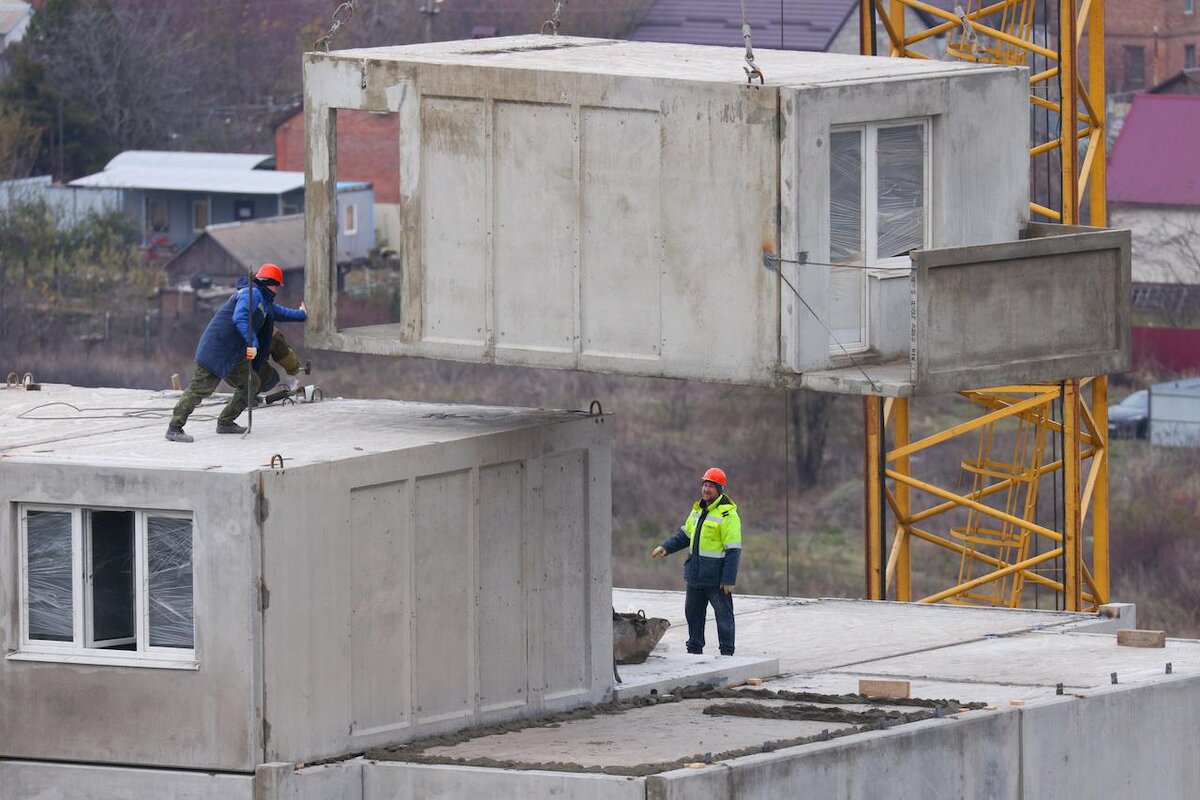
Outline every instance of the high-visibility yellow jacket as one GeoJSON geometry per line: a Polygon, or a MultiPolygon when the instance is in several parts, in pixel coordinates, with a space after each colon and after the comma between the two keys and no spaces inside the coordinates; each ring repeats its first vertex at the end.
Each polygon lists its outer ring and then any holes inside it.
{"type": "Polygon", "coordinates": [[[736,584],[742,544],[740,519],[736,505],[726,494],[722,494],[709,505],[699,501],[695,503],[688,517],[678,531],[661,544],[671,554],[687,547],[689,555],[684,566],[684,577],[688,585],[702,587],[736,584]]]}

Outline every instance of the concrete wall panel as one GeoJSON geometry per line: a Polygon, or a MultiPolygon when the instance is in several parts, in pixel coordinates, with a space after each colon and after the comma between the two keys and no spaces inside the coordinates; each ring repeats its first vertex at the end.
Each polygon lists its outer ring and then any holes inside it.
{"type": "Polygon", "coordinates": [[[542,570],[544,577],[542,596],[545,609],[542,627],[544,631],[544,686],[548,696],[585,692],[590,685],[591,645],[587,631],[589,590],[588,577],[592,567],[588,546],[589,526],[587,495],[588,490],[586,453],[576,451],[545,459],[542,485],[543,519],[542,570]]]}
{"type": "Polygon", "coordinates": [[[53,763],[0,760],[0,800],[145,800],[149,798],[177,800],[255,800],[253,778],[249,775],[187,772],[53,763]]]}
{"type": "Polygon", "coordinates": [[[986,247],[949,248],[915,253],[912,378],[921,394],[972,387],[1043,381],[1127,371],[1130,365],[1130,245],[1128,231],[1091,231],[1048,236],[986,247]]]}
{"type": "Polygon", "coordinates": [[[483,547],[478,559],[479,591],[476,606],[478,617],[478,679],[480,708],[486,711],[525,704],[528,685],[528,612],[525,601],[524,559],[526,554],[525,465],[519,461],[480,468],[479,473],[479,504],[480,536],[483,547]]]}
{"type": "Polygon", "coordinates": [[[414,507],[414,559],[416,583],[415,628],[410,652],[415,658],[415,712],[417,724],[464,717],[471,713],[474,704],[473,645],[470,637],[461,633],[473,630],[474,598],[472,564],[473,527],[471,517],[475,504],[472,497],[470,471],[422,477],[417,480],[414,507]]]}
{"type": "Polygon", "coordinates": [[[1085,699],[1069,698],[1025,708],[1022,712],[1022,740],[1021,773],[1025,798],[1046,797],[1087,797],[1101,800],[1151,796],[1165,800],[1194,798],[1200,785],[1200,763],[1195,744],[1200,738],[1200,675],[1166,676],[1130,687],[1117,686],[1089,692],[1085,699]]]}
{"type": "Polygon", "coordinates": [[[497,101],[494,108],[494,143],[495,196],[493,231],[494,245],[494,339],[497,350],[515,349],[568,354],[575,350],[576,278],[578,202],[575,154],[576,148],[575,116],[570,106],[497,101]]]}
{"type": "MultiPolygon", "coordinates": [[[[554,417],[522,429],[369,454],[336,464],[291,468],[263,473],[270,514],[264,526],[264,566],[271,603],[264,616],[267,760],[304,762],[602,699],[611,688],[610,569],[607,562],[611,541],[610,465],[606,427],[588,418],[554,417]]],[[[471,424],[458,417],[444,424],[471,424]]]]}
{"type": "Polygon", "coordinates": [[[411,481],[397,482],[358,488],[351,493],[352,530],[356,532],[347,542],[350,558],[351,599],[351,662],[352,724],[354,734],[403,728],[410,723],[412,677],[408,653],[413,615],[408,602],[412,565],[408,556],[413,547],[410,521],[411,481]]]}
{"type": "Polygon", "coordinates": [[[661,131],[658,113],[648,111],[589,108],[581,109],[581,218],[580,242],[582,354],[657,358],[662,348],[662,242],[661,131]],[[612,292],[613,285],[626,289],[622,296],[612,292]]]}
{"type": "Polygon", "coordinates": [[[675,771],[647,778],[647,800],[679,800],[704,797],[708,800],[774,800],[784,792],[790,797],[847,800],[867,800],[880,797],[920,798],[927,800],[977,798],[992,800],[1018,800],[1021,796],[1019,774],[1019,716],[1015,713],[999,713],[965,720],[934,720],[906,725],[893,730],[860,734],[827,742],[741,758],[715,768],[675,771]]]}
{"type": "Polygon", "coordinates": [[[367,762],[363,770],[363,800],[460,800],[464,798],[486,797],[503,800],[646,800],[645,779],[595,774],[543,772],[539,771],[491,769],[448,765],[423,765],[383,762],[367,762]]]}
{"type": "Polygon", "coordinates": [[[482,101],[429,97],[421,105],[421,134],[419,138],[423,203],[420,229],[424,257],[439,268],[429,271],[423,283],[425,336],[434,341],[484,345],[486,326],[486,232],[481,225],[462,225],[463,220],[481,221],[486,218],[488,205],[486,176],[487,152],[485,128],[486,106],[482,101]]]}
{"type": "Polygon", "coordinates": [[[8,502],[0,512],[0,697],[0,757],[78,761],[225,770],[251,770],[259,759],[261,721],[260,664],[254,643],[259,637],[258,593],[256,587],[259,553],[257,531],[252,526],[254,483],[245,475],[151,469],[97,468],[87,464],[28,463],[11,459],[0,462],[0,485],[8,502]],[[86,655],[79,664],[19,659],[18,578],[18,502],[190,512],[193,516],[193,577],[196,669],[181,669],[87,663],[86,655]]]}

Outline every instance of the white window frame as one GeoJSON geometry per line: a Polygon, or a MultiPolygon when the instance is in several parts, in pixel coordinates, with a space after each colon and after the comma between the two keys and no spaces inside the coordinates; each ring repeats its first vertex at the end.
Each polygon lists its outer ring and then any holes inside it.
{"type": "MultiPolygon", "coordinates": [[[[879,259],[878,254],[878,131],[891,128],[921,126],[923,130],[923,188],[924,214],[923,247],[930,247],[933,238],[931,204],[932,174],[932,117],[913,117],[855,124],[835,125],[830,128],[830,134],[852,131],[859,131],[862,149],[861,156],[861,186],[862,242],[863,264],[830,268],[835,273],[840,270],[854,270],[859,282],[861,333],[857,342],[829,341],[829,353],[834,356],[861,353],[870,349],[870,336],[869,277],[888,278],[906,274],[911,270],[911,260],[907,255],[879,259]]],[[[833,320],[829,328],[834,329],[833,320]]]]}
{"type": "Polygon", "coordinates": [[[202,233],[207,226],[212,224],[212,209],[211,196],[206,198],[193,200],[192,205],[191,225],[193,233],[202,233]],[[206,225],[199,227],[196,226],[196,210],[202,206],[206,208],[206,215],[207,221],[206,225]]]}
{"type": "MultiPolygon", "coordinates": [[[[36,504],[20,504],[18,516],[18,577],[20,649],[6,656],[11,660],[180,669],[198,669],[194,637],[192,649],[156,647],[149,645],[149,577],[147,567],[147,518],[152,517],[190,520],[193,530],[193,555],[195,539],[194,517],[189,513],[158,509],[36,504]],[[86,511],[132,511],[134,515],[135,642],[140,646],[134,651],[93,647],[90,614],[90,569],[87,565],[90,535],[85,529],[86,511]],[[29,635],[27,515],[30,510],[71,514],[72,607],[72,642],[60,642],[32,639],[29,635]]],[[[195,560],[193,556],[193,610],[196,606],[195,560]]],[[[193,637],[198,627],[193,615],[193,637]]]]}
{"type": "Polygon", "coordinates": [[[356,235],[358,231],[358,216],[356,203],[347,203],[343,209],[343,216],[342,225],[344,234],[350,236],[356,235]],[[351,217],[353,222],[353,226],[349,225],[347,217],[351,217]]]}

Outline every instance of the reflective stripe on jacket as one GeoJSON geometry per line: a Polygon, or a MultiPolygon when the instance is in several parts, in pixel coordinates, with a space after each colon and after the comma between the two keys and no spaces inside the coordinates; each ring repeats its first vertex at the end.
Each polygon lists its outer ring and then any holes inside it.
{"type": "Polygon", "coordinates": [[[736,504],[723,493],[705,508],[700,502],[695,503],[683,526],[661,545],[670,553],[687,548],[690,554],[684,565],[684,575],[687,585],[699,586],[735,585],[742,546],[740,519],[736,504]]]}

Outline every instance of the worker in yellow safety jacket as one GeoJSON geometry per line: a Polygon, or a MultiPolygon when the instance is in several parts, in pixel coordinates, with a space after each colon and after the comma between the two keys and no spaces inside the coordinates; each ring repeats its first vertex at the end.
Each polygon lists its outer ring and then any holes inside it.
{"type": "Polygon", "coordinates": [[[740,520],[736,504],[725,494],[726,476],[720,468],[710,468],[703,474],[700,500],[693,504],[692,510],[680,529],[651,552],[652,558],[662,558],[687,546],[689,554],[684,566],[686,588],[685,611],[689,632],[687,647],[688,653],[701,654],[704,648],[707,607],[711,604],[715,615],[720,653],[733,656],[735,647],[735,630],[732,593],[735,586],[742,545],[740,520]]]}

